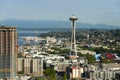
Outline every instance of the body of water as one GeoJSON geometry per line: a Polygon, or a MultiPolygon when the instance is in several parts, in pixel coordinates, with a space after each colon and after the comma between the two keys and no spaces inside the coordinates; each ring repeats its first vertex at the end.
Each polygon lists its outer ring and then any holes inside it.
{"type": "MultiPolygon", "coordinates": [[[[24,40],[19,38],[19,37],[28,36],[37,36],[42,33],[46,33],[51,31],[29,31],[25,30],[27,31],[23,30],[25,31],[18,31],[18,44],[19,46],[25,44],[25,41],[24,40]]],[[[32,41],[32,43],[33,43],[33,42],[32,41]]]]}

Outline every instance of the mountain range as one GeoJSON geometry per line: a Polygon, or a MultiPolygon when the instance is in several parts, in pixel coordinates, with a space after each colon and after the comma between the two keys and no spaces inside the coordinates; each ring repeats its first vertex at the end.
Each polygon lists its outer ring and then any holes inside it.
{"type": "MultiPolygon", "coordinates": [[[[70,21],[64,21],[50,20],[26,20],[12,19],[5,19],[7,20],[0,21],[1,26],[2,25],[9,26],[16,26],[18,28],[71,28],[71,24],[70,21]]],[[[120,26],[109,25],[103,24],[97,24],[83,23],[78,23],[77,21],[76,28],[81,29],[120,29],[120,26]]]]}

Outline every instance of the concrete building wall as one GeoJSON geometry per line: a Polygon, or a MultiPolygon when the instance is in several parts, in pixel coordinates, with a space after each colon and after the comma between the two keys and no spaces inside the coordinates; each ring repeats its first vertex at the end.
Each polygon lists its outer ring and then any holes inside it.
{"type": "Polygon", "coordinates": [[[32,59],[32,67],[31,65],[32,69],[32,73],[37,76],[43,76],[43,63],[42,59],[36,58],[34,59],[32,59]]]}
{"type": "Polygon", "coordinates": [[[31,58],[24,58],[24,67],[23,71],[24,69],[24,74],[28,74],[31,73],[31,68],[30,70],[31,66],[31,58]]]}
{"type": "Polygon", "coordinates": [[[81,76],[80,67],[78,66],[74,66],[70,67],[67,67],[67,71],[66,69],[67,75],[67,79],[79,79],[81,76]]]}
{"type": "Polygon", "coordinates": [[[17,60],[18,62],[17,66],[18,64],[17,71],[23,71],[23,58],[18,58],[17,60]]]}
{"type": "Polygon", "coordinates": [[[15,27],[7,27],[4,26],[0,27],[0,77],[4,78],[7,77],[15,77],[17,73],[17,32],[15,27]]]}
{"type": "Polygon", "coordinates": [[[105,80],[110,79],[108,80],[113,80],[114,77],[115,79],[115,74],[118,73],[120,73],[120,70],[119,72],[117,71],[109,70],[105,70],[99,71],[101,70],[96,70],[94,71],[90,71],[90,77],[88,77],[92,80],[93,79],[97,80],[102,79],[100,80],[105,80]]]}
{"type": "Polygon", "coordinates": [[[43,60],[39,58],[18,58],[18,64],[19,68],[18,66],[18,71],[23,71],[25,75],[26,74],[31,74],[35,76],[43,76],[43,60]]]}
{"type": "Polygon", "coordinates": [[[74,69],[72,69],[72,78],[80,78],[80,69],[78,68],[74,69]]]}

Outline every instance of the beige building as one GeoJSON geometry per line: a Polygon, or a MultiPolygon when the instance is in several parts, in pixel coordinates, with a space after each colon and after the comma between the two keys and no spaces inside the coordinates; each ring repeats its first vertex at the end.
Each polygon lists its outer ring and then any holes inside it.
{"type": "Polygon", "coordinates": [[[23,71],[25,75],[26,74],[37,76],[43,76],[43,60],[39,58],[18,58],[18,72],[23,71]]]}
{"type": "Polygon", "coordinates": [[[15,77],[17,73],[17,69],[15,68],[17,68],[16,63],[17,65],[17,32],[15,27],[11,27],[1,26],[0,29],[0,77],[3,78],[11,78],[15,77]]]}
{"type": "Polygon", "coordinates": [[[81,70],[79,66],[74,65],[70,67],[67,67],[67,79],[80,79],[81,77],[81,70]]]}

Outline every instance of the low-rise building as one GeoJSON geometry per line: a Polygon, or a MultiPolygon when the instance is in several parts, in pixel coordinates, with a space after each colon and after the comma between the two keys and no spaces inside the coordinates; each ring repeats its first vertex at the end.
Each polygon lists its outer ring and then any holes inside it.
{"type": "Polygon", "coordinates": [[[67,74],[67,79],[80,79],[80,73],[81,75],[80,68],[80,67],[76,65],[71,65],[73,66],[67,67],[67,72],[66,70],[67,74]]]}
{"type": "Polygon", "coordinates": [[[97,80],[101,79],[99,80],[115,80],[113,79],[118,80],[120,80],[120,76],[117,75],[120,75],[119,72],[120,74],[120,64],[116,64],[114,63],[112,64],[103,64],[103,68],[102,69],[98,69],[97,67],[93,69],[89,70],[86,77],[90,78],[90,80],[94,80],[93,79],[97,80]]]}

